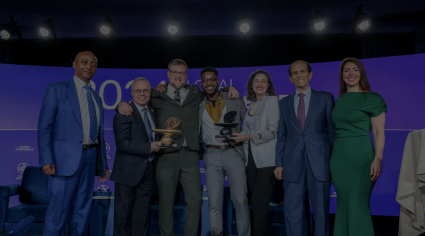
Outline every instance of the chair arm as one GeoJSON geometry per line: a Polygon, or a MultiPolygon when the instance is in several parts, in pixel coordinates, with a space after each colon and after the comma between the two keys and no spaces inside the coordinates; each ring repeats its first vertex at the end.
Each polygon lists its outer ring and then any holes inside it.
{"type": "Polygon", "coordinates": [[[11,184],[13,185],[1,186],[0,187],[0,228],[3,228],[6,216],[6,212],[9,207],[9,201],[10,197],[15,195],[19,194],[21,189],[20,184],[11,184]]]}

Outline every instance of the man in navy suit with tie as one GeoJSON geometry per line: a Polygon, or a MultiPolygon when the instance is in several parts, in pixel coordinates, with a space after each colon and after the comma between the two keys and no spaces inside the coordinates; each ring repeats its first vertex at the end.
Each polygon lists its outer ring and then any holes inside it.
{"type": "Polygon", "coordinates": [[[115,182],[114,230],[114,235],[126,236],[147,235],[148,223],[148,212],[154,176],[154,163],[155,153],[164,148],[158,146],[159,140],[152,131],[157,126],[155,114],[153,108],[147,105],[150,99],[151,93],[151,87],[149,81],[142,77],[134,79],[131,88],[132,100],[129,104],[134,111],[129,117],[116,112],[113,122],[114,135],[117,149],[115,159],[113,171],[111,175],[111,180],[115,182]]]}
{"type": "Polygon", "coordinates": [[[312,205],[315,225],[314,236],[329,236],[330,173],[329,165],[334,136],[334,128],[331,117],[331,113],[334,106],[334,98],[331,93],[312,90],[308,84],[312,77],[311,67],[307,61],[296,61],[289,68],[290,81],[296,86],[296,93],[279,100],[280,119],[277,144],[276,143],[275,177],[279,180],[283,179],[284,194],[284,207],[286,231],[288,236],[300,236],[307,235],[306,220],[304,205],[306,184],[312,205]]]}
{"type": "Polygon", "coordinates": [[[78,54],[73,62],[74,78],[70,80],[53,83],[48,86],[45,92],[39,117],[38,132],[39,164],[45,174],[49,175],[48,184],[49,205],[46,213],[43,236],[51,236],[64,235],[64,225],[68,222],[68,235],[76,235],[81,236],[86,234],[93,193],[93,188],[95,176],[100,176],[100,182],[104,182],[108,178],[109,172],[107,164],[104,136],[104,124],[102,104],[102,99],[90,86],[90,81],[97,69],[97,59],[93,53],[85,51],[78,54]]]}

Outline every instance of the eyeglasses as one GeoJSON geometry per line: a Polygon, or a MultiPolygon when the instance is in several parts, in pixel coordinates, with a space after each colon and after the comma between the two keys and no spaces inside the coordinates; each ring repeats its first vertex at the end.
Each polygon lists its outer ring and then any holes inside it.
{"type": "Polygon", "coordinates": [[[142,90],[139,89],[135,90],[131,90],[137,94],[141,94],[143,91],[143,94],[146,94],[150,92],[150,90],[148,89],[144,89],[142,90]]]}
{"type": "Polygon", "coordinates": [[[203,83],[210,82],[214,82],[218,79],[216,78],[209,78],[205,79],[201,79],[202,84],[203,83]]]}
{"type": "Polygon", "coordinates": [[[183,76],[187,74],[186,72],[173,71],[169,70],[169,72],[173,74],[174,76],[179,75],[183,76]]]}

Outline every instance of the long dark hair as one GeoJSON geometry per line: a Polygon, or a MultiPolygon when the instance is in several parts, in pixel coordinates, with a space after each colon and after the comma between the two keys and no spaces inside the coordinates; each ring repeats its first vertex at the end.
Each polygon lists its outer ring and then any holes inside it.
{"type": "Polygon", "coordinates": [[[340,67],[339,76],[340,89],[339,94],[340,95],[347,93],[347,86],[343,79],[343,74],[344,66],[349,62],[354,63],[358,68],[360,72],[360,78],[359,85],[363,92],[370,92],[370,86],[364,66],[358,59],[354,58],[345,58],[342,62],[340,67]]]}
{"type": "Polygon", "coordinates": [[[266,77],[268,81],[269,86],[266,92],[269,96],[277,96],[277,95],[274,88],[272,80],[270,74],[266,71],[261,69],[256,71],[251,74],[247,84],[247,93],[248,91],[247,99],[250,100],[254,100],[256,99],[256,95],[254,91],[253,90],[253,80],[255,77],[256,76],[260,74],[264,74],[266,77]]]}

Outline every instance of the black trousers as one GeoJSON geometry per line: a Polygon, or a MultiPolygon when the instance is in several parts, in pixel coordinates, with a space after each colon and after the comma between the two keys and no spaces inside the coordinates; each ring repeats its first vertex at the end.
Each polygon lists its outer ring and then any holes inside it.
{"type": "Polygon", "coordinates": [[[115,194],[114,217],[114,236],[134,236],[138,235],[143,236],[148,235],[149,211],[149,205],[152,192],[153,179],[154,175],[154,164],[149,162],[148,162],[143,176],[140,182],[135,186],[129,186],[115,182],[115,194]]]}
{"type": "Polygon", "coordinates": [[[247,179],[248,183],[248,189],[249,199],[251,203],[252,207],[253,218],[253,222],[252,226],[253,236],[262,236],[273,235],[272,228],[271,218],[269,212],[269,204],[270,200],[273,190],[275,182],[275,177],[273,173],[275,166],[269,167],[257,168],[254,161],[251,150],[251,146],[249,146],[248,160],[248,164],[246,168],[247,179]]]}

